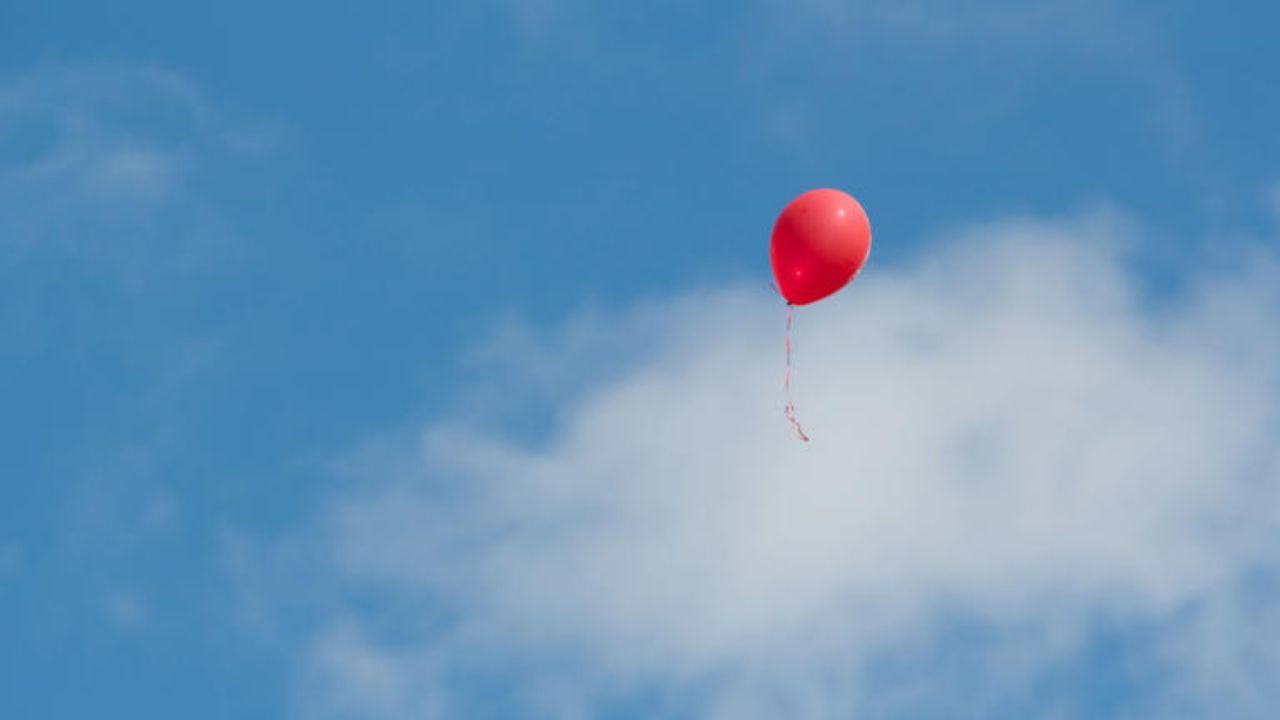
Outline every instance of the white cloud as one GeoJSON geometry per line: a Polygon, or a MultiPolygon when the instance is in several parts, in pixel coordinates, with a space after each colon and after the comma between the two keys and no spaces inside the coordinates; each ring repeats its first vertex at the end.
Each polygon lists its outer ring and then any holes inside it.
{"type": "MultiPolygon", "coordinates": [[[[1058,222],[1009,221],[956,233],[915,267],[872,267],[840,297],[799,311],[797,401],[814,443],[799,444],[780,414],[781,306],[756,292],[699,293],[618,317],[592,348],[579,322],[528,354],[511,338],[496,345],[531,361],[530,377],[544,383],[611,364],[586,387],[570,379],[552,436],[537,443],[448,419],[430,425],[411,448],[367,453],[355,465],[356,479],[312,530],[332,555],[334,592],[361,596],[312,645],[309,709],[357,707],[368,717],[419,717],[423,686],[436,710],[462,707],[486,691],[465,681],[469,671],[501,676],[512,704],[530,714],[595,713],[636,692],[710,717],[897,717],[964,707],[985,717],[1063,663],[1080,662],[1099,627],[1149,628],[1157,640],[1137,643],[1136,667],[1191,678],[1176,692],[1157,685],[1132,690],[1156,705],[1182,694],[1242,716],[1280,699],[1261,671],[1241,677],[1227,670],[1247,656],[1278,660],[1248,634],[1262,595],[1241,585],[1245,577],[1275,572],[1280,469],[1276,445],[1280,339],[1265,330],[1280,323],[1280,271],[1267,261],[1204,277],[1187,296],[1155,303],[1129,271],[1125,251],[1137,231],[1122,219],[1104,213],[1058,222]],[[984,637],[957,667],[945,662],[955,626],[980,628],[984,637]]],[[[1068,694],[1032,705],[1047,718],[1088,715],[1068,694]]]]}

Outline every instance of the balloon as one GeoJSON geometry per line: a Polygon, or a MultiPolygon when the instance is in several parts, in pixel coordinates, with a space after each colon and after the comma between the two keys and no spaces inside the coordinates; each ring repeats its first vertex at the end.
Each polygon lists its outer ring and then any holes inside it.
{"type": "Polygon", "coordinates": [[[861,268],[869,254],[871,241],[870,225],[864,210],[854,198],[840,191],[831,189],[818,189],[804,193],[792,201],[781,213],[775,225],[771,240],[771,262],[779,291],[790,305],[804,305],[826,298],[847,285],[861,268]]]}

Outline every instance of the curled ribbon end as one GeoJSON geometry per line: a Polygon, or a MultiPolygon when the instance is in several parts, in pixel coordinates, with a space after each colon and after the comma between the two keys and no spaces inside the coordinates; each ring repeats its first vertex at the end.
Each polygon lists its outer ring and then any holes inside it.
{"type": "Polygon", "coordinates": [[[800,440],[807,443],[810,441],[810,438],[804,431],[796,416],[795,408],[793,404],[789,402],[783,412],[791,424],[800,440]]]}

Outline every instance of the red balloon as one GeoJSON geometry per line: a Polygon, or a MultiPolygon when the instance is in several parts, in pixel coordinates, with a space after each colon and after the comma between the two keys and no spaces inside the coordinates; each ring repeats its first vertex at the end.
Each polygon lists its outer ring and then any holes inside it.
{"type": "Polygon", "coordinates": [[[838,291],[850,282],[863,265],[870,251],[871,235],[869,221],[864,210],[854,198],[843,192],[831,189],[816,189],[800,195],[785,208],[776,222],[771,239],[771,261],[778,288],[790,305],[804,305],[823,299],[838,291]]]}

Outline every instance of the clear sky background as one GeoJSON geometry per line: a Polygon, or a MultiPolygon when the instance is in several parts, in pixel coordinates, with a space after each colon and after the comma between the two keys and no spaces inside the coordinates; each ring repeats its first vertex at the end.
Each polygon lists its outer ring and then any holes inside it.
{"type": "Polygon", "coordinates": [[[1280,274],[1275,257],[1280,228],[1280,5],[1262,2],[759,0],[741,3],[597,3],[557,0],[404,3],[45,2],[0,6],[0,715],[9,718],[859,717],[872,718],[1265,718],[1280,698],[1280,274]],[[781,413],[783,307],[770,290],[766,243],[776,214],[794,194],[823,185],[848,190],[869,210],[875,237],[870,263],[848,291],[799,313],[797,401],[814,443],[796,443],[781,413]]]}

